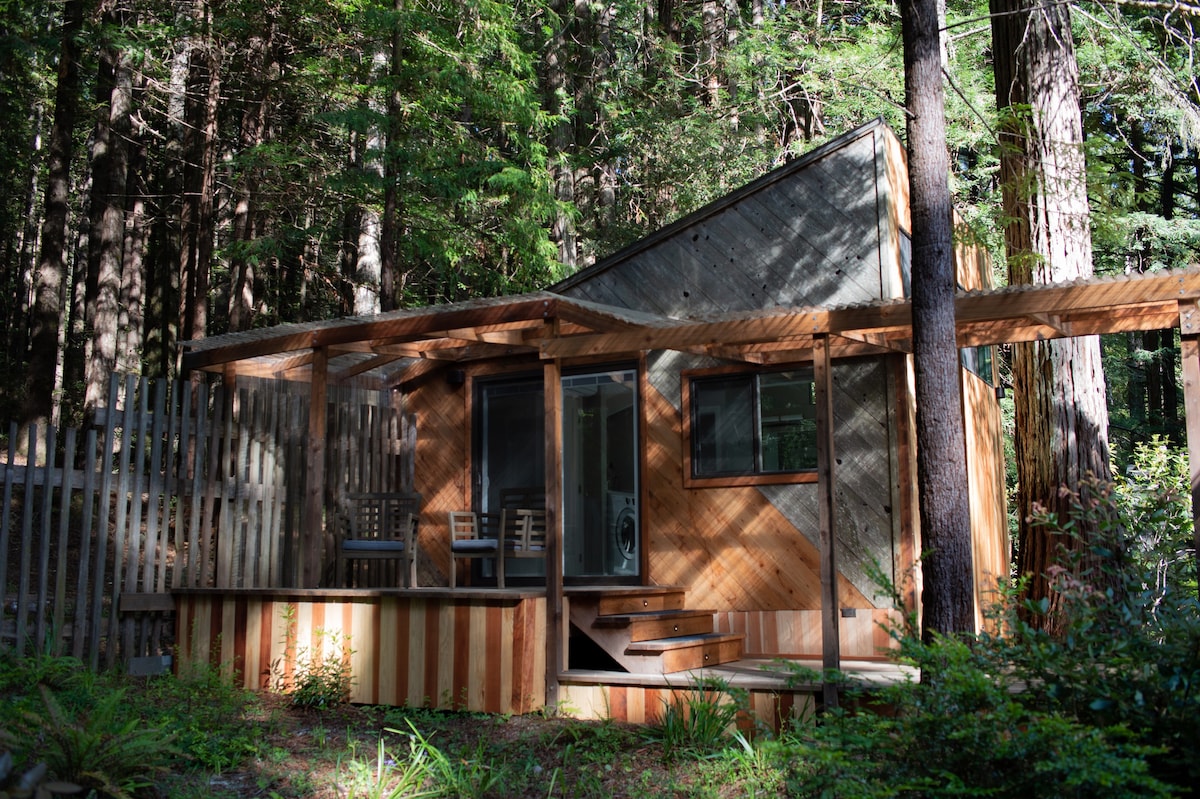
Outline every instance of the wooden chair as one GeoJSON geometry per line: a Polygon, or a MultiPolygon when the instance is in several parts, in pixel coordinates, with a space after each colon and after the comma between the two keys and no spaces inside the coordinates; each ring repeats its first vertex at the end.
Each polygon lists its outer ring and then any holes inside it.
{"type": "Polygon", "coordinates": [[[547,531],[546,512],[544,508],[516,508],[502,511],[501,540],[504,554],[498,571],[502,576],[504,572],[503,561],[512,558],[519,559],[540,558],[544,559],[547,555],[547,531]]]}
{"type": "Polygon", "coordinates": [[[454,589],[457,584],[457,563],[458,559],[491,558],[497,561],[497,585],[501,588],[505,587],[502,562],[498,556],[501,551],[500,528],[496,515],[488,513],[479,514],[468,511],[450,511],[449,516],[451,561],[449,572],[449,586],[454,589]]]}
{"type": "Polygon", "coordinates": [[[401,567],[403,587],[415,587],[417,583],[417,524],[420,500],[419,495],[387,492],[369,493],[348,494],[341,510],[341,535],[337,550],[337,576],[343,586],[349,586],[348,569],[357,561],[381,561],[398,563],[401,567]]]}

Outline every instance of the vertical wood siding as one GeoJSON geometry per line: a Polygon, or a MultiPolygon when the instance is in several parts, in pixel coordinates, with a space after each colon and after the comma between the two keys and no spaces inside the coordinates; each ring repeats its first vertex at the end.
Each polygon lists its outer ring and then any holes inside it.
{"type": "Polygon", "coordinates": [[[444,593],[422,598],[408,594],[369,592],[240,592],[235,595],[196,589],[177,594],[180,669],[197,662],[210,664],[241,677],[242,686],[254,690],[286,686],[307,664],[344,651],[353,682],[349,701],[366,704],[409,705],[499,713],[527,713],[545,705],[545,598],[531,594],[458,597],[444,593]]]}
{"type": "MultiPolygon", "coordinates": [[[[771,611],[724,611],[715,614],[715,631],[744,634],[743,650],[745,658],[811,658],[821,653],[822,633],[822,619],[820,610],[775,610],[771,611]]],[[[838,626],[841,656],[847,659],[866,660],[883,658],[895,645],[887,630],[901,621],[900,612],[888,609],[855,610],[855,616],[840,618],[838,626]]]]}
{"type": "Polygon", "coordinates": [[[969,485],[969,506],[973,544],[972,550],[976,599],[976,623],[979,628],[983,623],[983,611],[996,602],[998,585],[1009,578],[1011,556],[1007,519],[1002,420],[993,387],[975,375],[963,372],[963,394],[969,485]]]}
{"type": "MultiPolygon", "coordinates": [[[[560,686],[560,706],[565,714],[581,719],[608,720],[638,724],[653,724],[661,721],[665,708],[675,703],[685,703],[694,692],[684,682],[680,687],[654,687],[635,685],[594,685],[564,684],[560,686]]],[[[816,707],[813,695],[809,692],[778,690],[750,690],[747,699],[749,716],[739,720],[739,726],[764,725],[773,730],[785,729],[790,723],[806,721],[813,717],[816,707]]]]}

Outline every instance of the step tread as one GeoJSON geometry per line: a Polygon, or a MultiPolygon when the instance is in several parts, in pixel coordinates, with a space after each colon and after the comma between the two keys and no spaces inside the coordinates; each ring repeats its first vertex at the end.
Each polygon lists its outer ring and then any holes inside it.
{"type": "Polygon", "coordinates": [[[593,623],[595,626],[612,627],[623,626],[641,621],[656,621],[668,619],[675,619],[699,617],[711,617],[716,611],[701,609],[697,610],[689,609],[661,609],[663,610],[639,611],[598,616],[593,623]]]}
{"type": "Polygon", "coordinates": [[[586,586],[564,587],[563,592],[565,596],[594,597],[634,595],[647,595],[670,594],[686,591],[682,586],[635,586],[628,585],[624,586],[586,586]]]}
{"type": "Polygon", "coordinates": [[[744,635],[737,633],[708,633],[702,634],[650,640],[632,643],[627,647],[626,652],[630,654],[650,654],[694,647],[701,647],[712,644],[740,641],[744,639],[744,635]]]}

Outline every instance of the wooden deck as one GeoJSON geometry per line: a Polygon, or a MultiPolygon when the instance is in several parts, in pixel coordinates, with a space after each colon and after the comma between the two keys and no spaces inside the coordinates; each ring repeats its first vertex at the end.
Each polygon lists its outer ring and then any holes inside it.
{"type": "MultiPolygon", "coordinates": [[[[256,691],[272,688],[280,678],[294,677],[308,659],[322,660],[342,646],[353,679],[351,702],[520,714],[539,711],[546,706],[546,596],[543,588],[473,589],[186,589],[175,592],[178,665],[204,661],[240,676],[242,686],[256,691]]],[[[698,678],[714,678],[747,692],[754,717],[775,727],[791,718],[803,718],[815,708],[823,687],[819,681],[801,679],[782,661],[758,657],[676,674],[644,674],[570,668],[559,674],[558,710],[569,715],[643,723],[653,722],[672,698],[689,693],[698,678]]],[[[881,684],[904,679],[904,671],[885,661],[854,660],[846,662],[846,671],[867,684],[881,684]]],[[[819,670],[821,659],[790,659],[790,663],[819,670]]]]}
{"type": "MultiPolygon", "coordinates": [[[[560,708],[565,714],[579,718],[652,724],[660,719],[665,707],[693,692],[698,681],[711,681],[745,692],[749,712],[756,722],[777,730],[789,723],[808,721],[819,708],[825,687],[820,681],[821,658],[779,659],[751,658],[693,671],[673,674],[629,674],[606,671],[569,670],[560,676],[560,708]],[[803,677],[804,669],[811,670],[811,678],[803,677]]],[[[918,678],[915,670],[882,660],[843,660],[843,671],[854,684],[870,689],[918,678]]]]}

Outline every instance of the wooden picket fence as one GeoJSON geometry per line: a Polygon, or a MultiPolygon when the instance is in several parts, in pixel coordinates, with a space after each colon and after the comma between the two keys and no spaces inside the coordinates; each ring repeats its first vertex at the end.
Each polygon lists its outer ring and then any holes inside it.
{"type": "MultiPolygon", "coordinates": [[[[97,668],[170,654],[174,633],[172,589],[187,587],[274,588],[300,585],[299,535],[305,495],[308,407],[307,385],[267,380],[240,380],[236,389],[113,375],[107,405],[90,429],[9,429],[8,456],[3,466],[3,505],[0,509],[0,574],[3,578],[0,645],[24,653],[70,654],[97,668]],[[19,458],[19,442],[27,435],[26,455],[19,458]]],[[[346,491],[412,490],[416,425],[386,391],[334,386],[329,389],[325,501],[332,503],[346,491]]]]}

